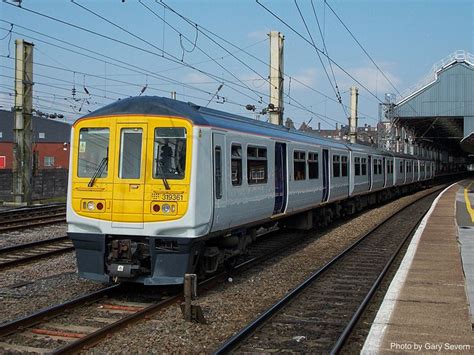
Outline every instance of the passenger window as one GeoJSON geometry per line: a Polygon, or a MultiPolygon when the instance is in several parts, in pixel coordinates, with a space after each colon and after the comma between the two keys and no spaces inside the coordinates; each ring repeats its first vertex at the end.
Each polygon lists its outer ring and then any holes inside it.
{"type": "Polygon", "coordinates": [[[367,175],[367,171],[366,158],[362,158],[361,160],[362,176],[366,176],[367,175]]]}
{"type": "Polygon", "coordinates": [[[294,180],[296,181],[301,180],[305,180],[306,174],[305,167],[306,169],[306,153],[302,151],[294,151],[294,180]]]}
{"type": "Polygon", "coordinates": [[[142,145],[142,128],[127,128],[121,130],[120,158],[119,161],[119,177],[123,179],[139,179],[141,174],[141,163],[142,159],[141,155],[142,145]]]}
{"type": "Polygon", "coordinates": [[[267,182],[267,148],[249,146],[247,149],[247,166],[248,184],[262,184],[267,182]]]}
{"type": "Polygon", "coordinates": [[[215,191],[216,199],[221,199],[222,197],[222,172],[221,151],[221,147],[216,145],[214,154],[215,168],[215,191]]]}
{"type": "Polygon", "coordinates": [[[319,170],[318,153],[310,152],[308,154],[308,171],[309,179],[318,179],[319,177],[319,170]]]}
{"type": "Polygon", "coordinates": [[[232,143],[231,150],[231,173],[232,185],[235,186],[240,186],[242,183],[242,149],[241,145],[233,144],[232,143]]]}
{"type": "Polygon", "coordinates": [[[338,155],[333,155],[333,177],[339,177],[340,175],[340,156],[338,155]]]}
{"type": "Polygon", "coordinates": [[[373,164],[374,175],[378,175],[378,159],[374,159],[373,164]]]}
{"type": "Polygon", "coordinates": [[[361,172],[360,158],[359,157],[355,157],[354,160],[354,164],[355,170],[354,168],[355,174],[355,176],[360,176],[361,172]]]}
{"type": "Polygon", "coordinates": [[[348,176],[348,171],[347,156],[341,156],[341,176],[348,176]]]}
{"type": "Polygon", "coordinates": [[[399,163],[399,172],[402,173],[403,173],[403,163],[401,160],[399,163]]]}

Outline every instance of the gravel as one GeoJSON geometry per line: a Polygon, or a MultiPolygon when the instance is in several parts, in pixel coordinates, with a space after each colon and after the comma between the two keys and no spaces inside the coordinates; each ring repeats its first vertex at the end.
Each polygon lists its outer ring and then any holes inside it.
{"type": "Polygon", "coordinates": [[[369,230],[390,214],[415,200],[418,196],[427,194],[429,191],[422,191],[368,211],[347,222],[340,223],[332,228],[321,233],[313,232],[315,239],[297,247],[281,256],[266,262],[259,266],[234,277],[232,281],[225,283],[201,296],[194,302],[202,307],[207,323],[204,325],[184,322],[178,305],[174,305],[152,316],[146,321],[140,322],[106,339],[95,347],[83,353],[123,353],[134,352],[152,353],[175,352],[189,353],[208,352],[215,350],[227,339],[272,305],[316,270],[322,266],[355,240],[363,233],[369,230]]]}
{"type": "Polygon", "coordinates": [[[17,230],[6,232],[0,233],[0,248],[2,248],[31,242],[43,240],[65,236],[67,231],[67,223],[56,223],[51,225],[39,226],[28,229],[17,230]]]}
{"type": "MultiPolygon", "coordinates": [[[[46,307],[52,306],[101,287],[102,285],[89,281],[78,279],[74,251],[45,259],[41,259],[31,263],[8,269],[2,271],[0,281],[0,324],[31,313],[46,307]]],[[[0,235],[0,248],[59,237],[65,236],[67,229],[66,222],[15,231],[5,232],[0,235]]]]}

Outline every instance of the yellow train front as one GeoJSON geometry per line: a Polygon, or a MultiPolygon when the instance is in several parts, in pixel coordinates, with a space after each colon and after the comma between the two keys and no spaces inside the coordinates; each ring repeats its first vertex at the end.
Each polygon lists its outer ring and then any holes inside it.
{"type": "Polygon", "coordinates": [[[143,97],[121,100],[76,121],[72,128],[67,217],[69,235],[75,246],[79,273],[81,277],[103,282],[127,280],[151,285],[181,283],[183,275],[194,270],[200,243],[194,243],[195,236],[208,234],[210,209],[209,204],[198,213],[190,212],[189,208],[196,193],[191,187],[191,180],[196,180],[196,169],[192,169],[199,132],[199,128],[186,115],[184,103],[163,99],[143,97]]]}

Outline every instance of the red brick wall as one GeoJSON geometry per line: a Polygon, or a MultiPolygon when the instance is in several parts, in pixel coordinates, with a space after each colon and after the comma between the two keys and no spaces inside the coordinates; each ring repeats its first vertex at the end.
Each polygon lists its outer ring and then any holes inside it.
{"type": "MultiPolygon", "coordinates": [[[[69,160],[70,146],[69,144],[65,145],[61,143],[38,143],[34,145],[33,150],[37,152],[38,156],[38,169],[69,169],[69,160]],[[54,166],[44,166],[46,156],[54,157],[54,166]]],[[[6,164],[5,169],[13,169],[13,143],[0,143],[0,156],[5,156],[6,164]]]]}
{"type": "Polygon", "coordinates": [[[7,169],[12,169],[13,155],[13,143],[4,142],[0,142],[0,156],[5,156],[5,162],[6,164],[4,168],[7,169]]]}
{"type": "Polygon", "coordinates": [[[70,148],[69,144],[64,145],[61,143],[38,143],[34,145],[33,150],[38,152],[38,169],[47,169],[56,168],[69,169],[69,158],[70,148]],[[54,157],[54,166],[45,166],[45,157],[54,157]]]}

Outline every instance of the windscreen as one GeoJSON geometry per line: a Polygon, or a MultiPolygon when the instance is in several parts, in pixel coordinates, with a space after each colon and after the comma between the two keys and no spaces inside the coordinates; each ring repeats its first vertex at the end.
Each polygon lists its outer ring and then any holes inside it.
{"type": "MultiPolygon", "coordinates": [[[[77,173],[78,177],[91,177],[99,171],[99,167],[108,156],[109,140],[109,128],[82,128],[79,133],[78,162],[77,173]]],[[[107,177],[108,170],[105,166],[100,172],[99,178],[107,177]]]]}

